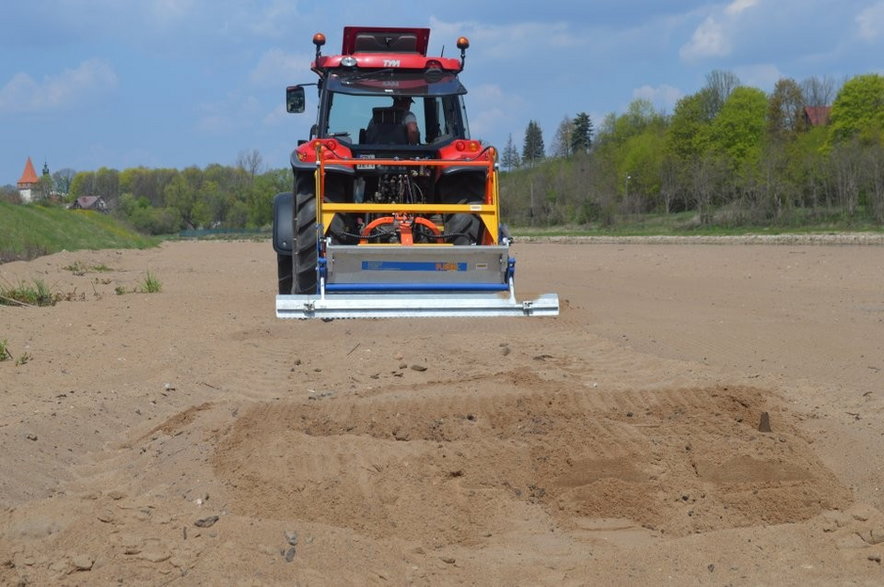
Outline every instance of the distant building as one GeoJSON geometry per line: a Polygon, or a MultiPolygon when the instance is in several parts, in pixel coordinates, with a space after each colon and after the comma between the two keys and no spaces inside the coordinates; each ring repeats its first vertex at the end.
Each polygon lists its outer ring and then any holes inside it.
{"type": "Polygon", "coordinates": [[[23,203],[28,203],[34,200],[34,192],[37,188],[39,183],[39,179],[36,173],[30,157],[28,157],[21,178],[17,181],[17,186],[23,203]]]}
{"type": "Polygon", "coordinates": [[[829,123],[831,112],[831,106],[806,106],[804,109],[804,114],[805,122],[808,127],[824,126],[829,123]]]}
{"type": "Polygon", "coordinates": [[[105,201],[101,196],[79,196],[69,207],[69,209],[73,209],[92,210],[107,214],[109,210],[105,201]]]}

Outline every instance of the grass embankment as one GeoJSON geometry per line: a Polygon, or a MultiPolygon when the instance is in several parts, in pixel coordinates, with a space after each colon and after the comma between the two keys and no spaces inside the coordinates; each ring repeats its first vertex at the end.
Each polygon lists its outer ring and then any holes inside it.
{"type": "Polygon", "coordinates": [[[798,235],[867,233],[884,234],[884,226],[868,221],[860,222],[835,217],[824,221],[812,220],[780,225],[734,225],[720,224],[698,225],[696,211],[668,214],[647,214],[618,218],[613,225],[567,226],[511,226],[510,230],[515,236],[534,237],[586,236],[609,237],[670,236],[705,236],[798,235]]]}
{"type": "Polygon", "coordinates": [[[122,248],[145,248],[158,245],[159,239],[144,236],[127,227],[112,217],[92,211],[68,210],[63,208],[35,205],[16,205],[0,202],[0,263],[15,260],[29,259],[63,250],[122,248]]]}

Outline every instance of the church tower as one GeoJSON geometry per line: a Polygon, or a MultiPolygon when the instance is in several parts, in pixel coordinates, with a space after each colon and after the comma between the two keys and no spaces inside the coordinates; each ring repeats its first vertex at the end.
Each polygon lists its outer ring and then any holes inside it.
{"type": "Polygon", "coordinates": [[[34,194],[34,190],[37,188],[39,181],[30,157],[28,156],[24,170],[21,177],[18,181],[17,185],[21,198],[24,203],[29,203],[33,200],[34,194]]]}

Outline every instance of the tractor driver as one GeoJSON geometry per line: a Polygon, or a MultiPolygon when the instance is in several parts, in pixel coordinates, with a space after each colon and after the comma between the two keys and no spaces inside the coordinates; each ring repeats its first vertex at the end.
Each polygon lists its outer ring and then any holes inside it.
{"type": "Polygon", "coordinates": [[[410,96],[393,96],[393,103],[390,107],[373,109],[373,115],[365,131],[365,141],[369,144],[419,144],[420,136],[416,117],[410,110],[410,105],[414,102],[410,96]],[[384,112],[396,112],[395,120],[385,118],[384,112]]]}
{"type": "Polygon", "coordinates": [[[410,106],[413,102],[412,98],[408,96],[393,96],[393,108],[402,112],[402,124],[405,126],[408,143],[413,145],[419,143],[419,130],[417,124],[417,120],[415,116],[410,110],[410,106]]]}
{"type": "Polygon", "coordinates": [[[417,118],[411,111],[411,106],[414,102],[410,96],[393,96],[393,108],[402,111],[402,123],[405,127],[405,133],[408,137],[408,145],[416,145],[420,140],[420,132],[417,127],[417,118]]]}

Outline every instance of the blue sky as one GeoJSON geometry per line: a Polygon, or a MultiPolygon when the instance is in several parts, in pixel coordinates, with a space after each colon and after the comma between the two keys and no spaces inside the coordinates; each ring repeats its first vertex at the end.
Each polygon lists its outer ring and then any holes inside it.
{"type": "Polygon", "coordinates": [[[563,117],[588,112],[598,127],[606,113],[621,112],[637,97],[646,98],[668,113],[679,98],[702,89],[707,73],[718,68],[735,73],[743,83],[770,91],[778,78],[830,77],[838,83],[856,74],[884,73],[884,0],[733,0],[729,2],[597,0],[394,2],[267,0],[32,0],[3,3],[0,75],[0,185],[16,182],[29,155],[39,171],[45,159],[52,169],[94,170],[100,168],[205,166],[210,163],[233,165],[241,152],[257,148],[268,167],[285,167],[292,147],[307,134],[312,114],[289,115],[284,112],[284,86],[316,79],[309,70],[312,34],[321,30],[328,38],[326,54],[339,51],[343,25],[431,26],[430,53],[454,56],[457,36],[466,35],[472,40],[464,73],[472,135],[503,147],[510,133],[519,148],[529,119],[539,121],[548,148],[563,117]]]}

